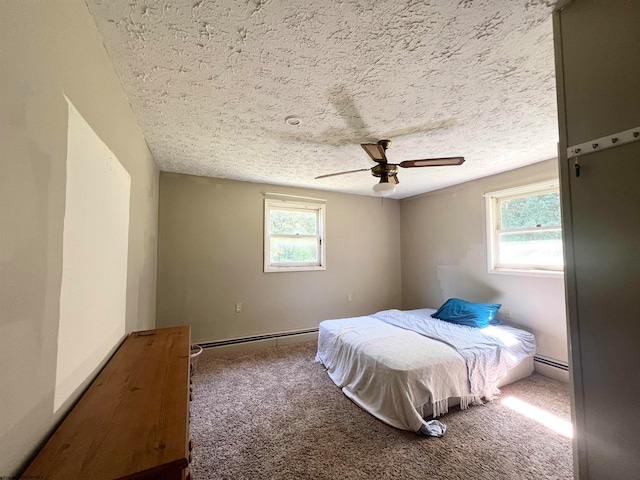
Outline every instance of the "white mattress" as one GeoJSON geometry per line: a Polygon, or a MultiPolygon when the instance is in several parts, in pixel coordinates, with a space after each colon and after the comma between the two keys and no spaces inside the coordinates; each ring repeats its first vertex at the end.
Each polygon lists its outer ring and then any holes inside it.
{"type": "MultiPolygon", "coordinates": [[[[450,404],[457,404],[462,397],[465,409],[472,399],[480,400],[471,396],[468,369],[464,358],[454,347],[407,329],[395,326],[369,316],[324,321],[320,323],[317,360],[325,366],[330,377],[344,394],[365,410],[386,423],[402,430],[418,431],[423,424],[423,416],[444,413],[450,404]]],[[[533,370],[532,354],[524,365],[510,371],[510,382],[530,374],[533,370]]],[[[416,311],[422,316],[435,312],[429,308],[416,311]]],[[[498,384],[489,386],[488,394],[497,389],[498,384]]],[[[506,376],[499,384],[505,384],[506,376]]]]}

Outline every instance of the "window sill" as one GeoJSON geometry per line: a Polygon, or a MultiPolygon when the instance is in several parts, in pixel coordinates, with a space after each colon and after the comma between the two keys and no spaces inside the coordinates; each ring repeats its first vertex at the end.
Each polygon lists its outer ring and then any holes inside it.
{"type": "Polygon", "coordinates": [[[507,275],[515,275],[526,276],[539,277],[560,278],[564,278],[564,271],[543,270],[527,269],[520,269],[498,268],[493,268],[488,271],[489,274],[507,275]]]}
{"type": "Polygon", "coordinates": [[[318,271],[326,270],[326,266],[284,266],[280,267],[268,266],[264,266],[264,273],[292,272],[318,271]]]}

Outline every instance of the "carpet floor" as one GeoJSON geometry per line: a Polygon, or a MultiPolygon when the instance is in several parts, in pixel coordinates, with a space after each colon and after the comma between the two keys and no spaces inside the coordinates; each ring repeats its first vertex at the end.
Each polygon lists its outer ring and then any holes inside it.
{"type": "Polygon", "coordinates": [[[215,479],[507,479],[573,479],[571,439],[539,423],[548,416],[558,424],[570,422],[568,385],[537,374],[503,388],[498,400],[462,411],[455,407],[440,419],[449,428],[443,438],[424,437],[388,426],[355,405],[336,387],[320,364],[315,363],[316,342],[308,342],[252,352],[200,359],[193,377],[194,397],[191,407],[191,436],[194,442],[192,472],[194,480],[215,479]],[[506,399],[536,408],[530,418],[508,407],[506,399]]]}

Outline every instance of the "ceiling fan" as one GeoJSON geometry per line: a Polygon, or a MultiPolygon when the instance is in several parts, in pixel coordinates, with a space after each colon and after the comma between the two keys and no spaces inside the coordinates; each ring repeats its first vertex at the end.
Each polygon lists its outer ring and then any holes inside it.
{"type": "Polygon", "coordinates": [[[361,145],[374,162],[378,162],[374,167],[328,174],[315,177],[315,179],[320,179],[340,175],[370,170],[372,175],[380,178],[380,182],[373,187],[374,192],[383,196],[391,194],[395,191],[395,185],[399,183],[397,176],[398,171],[398,167],[404,168],[425,167],[460,165],[465,161],[464,157],[448,157],[402,161],[398,164],[388,163],[385,152],[391,144],[391,140],[381,140],[376,143],[366,143],[361,145]]]}

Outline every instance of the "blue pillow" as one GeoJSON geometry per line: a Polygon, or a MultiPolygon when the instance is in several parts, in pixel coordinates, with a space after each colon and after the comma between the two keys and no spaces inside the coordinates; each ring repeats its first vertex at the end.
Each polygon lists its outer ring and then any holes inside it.
{"type": "Polygon", "coordinates": [[[457,298],[450,298],[431,316],[438,319],[462,325],[473,327],[484,328],[490,325],[500,324],[501,322],[495,318],[501,304],[481,304],[468,302],[457,298]]]}

